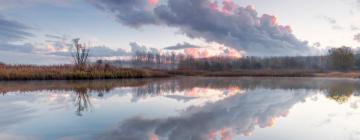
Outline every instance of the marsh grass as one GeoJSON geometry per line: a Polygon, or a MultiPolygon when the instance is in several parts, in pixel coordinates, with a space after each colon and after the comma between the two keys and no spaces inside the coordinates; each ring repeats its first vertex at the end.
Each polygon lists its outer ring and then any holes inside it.
{"type": "Polygon", "coordinates": [[[267,69],[265,70],[239,70],[219,71],[201,71],[187,70],[183,70],[169,71],[168,73],[177,75],[196,76],[200,76],[229,77],[249,77],[247,76],[256,77],[308,77],[315,76],[316,73],[321,73],[321,71],[315,70],[295,70],[297,69],[291,70],[275,70],[267,69]]]}
{"type": "Polygon", "coordinates": [[[164,73],[157,71],[139,69],[123,68],[114,67],[107,65],[94,65],[82,67],[81,68],[71,65],[42,66],[26,65],[0,65],[0,80],[81,80],[104,79],[112,79],[135,78],[158,77],[167,77],[168,75],[164,73]]]}

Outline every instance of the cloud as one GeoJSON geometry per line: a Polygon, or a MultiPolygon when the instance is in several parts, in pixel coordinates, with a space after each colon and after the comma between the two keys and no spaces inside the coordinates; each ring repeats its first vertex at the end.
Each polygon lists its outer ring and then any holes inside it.
{"type": "Polygon", "coordinates": [[[49,34],[45,34],[45,37],[56,39],[64,39],[64,36],[61,36],[49,34]]]}
{"type": "Polygon", "coordinates": [[[353,36],[355,37],[353,39],[358,42],[360,42],[360,33],[357,34],[353,36]]]}
{"type": "Polygon", "coordinates": [[[204,58],[215,57],[219,56],[224,57],[238,58],[242,56],[243,56],[243,52],[235,50],[236,49],[231,48],[221,45],[218,44],[214,45],[210,44],[199,46],[201,45],[195,45],[185,42],[181,44],[182,43],[179,43],[173,46],[166,47],[163,49],[158,49],[149,47],[142,45],[137,44],[139,43],[131,42],[130,44],[131,48],[131,52],[132,54],[141,53],[164,54],[174,53],[177,54],[182,54],[186,56],[190,56],[194,58],[204,58]]]}
{"type": "Polygon", "coordinates": [[[53,53],[65,52],[65,53],[70,51],[72,46],[71,37],[64,35],[61,36],[57,35],[46,34],[45,36],[47,39],[45,41],[45,46],[43,47],[47,48],[43,51],[53,53]]]}
{"type": "Polygon", "coordinates": [[[4,17],[0,15],[0,41],[3,42],[7,42],[20,41],[26,38],[33,36],[32,34],[28,32],[31,28],[27,26],[16,21],[9,20],[4,17]]]}
{"type": "Polygon", "coordinates": [[[313,42],[313,47],[317,48],[321,47],[321,43],[319,42],[315,42],[314,44],[313,42]]]}
{"type": "Polygon", "coordinates": [[[35,47],[31,44],[29,43],[17,45],[15,44],[1,44],[0,42],[0,50],[3,51],[9,51],[16,52],[29,53],[33,52],[35,49],[35,47]]]}
{"type": "Polygon", "coordinates": [[[341,26],[337,25],[337,20],[331,17],[327,16],[320,16],[318,17],[324,20],[330,24],[332,28],[332,29],[336,30],[340,30],[345,29],[341,26]]]}
{"type": "MultiPolygon", "coordinates": [[[[116,50],[110,48],[106,46],[94,46],[96,47],[91,47],[89,48],[90,52],[89,53],[89,57],[110,57],[123,56],[127,56],[130,54],[124,50],[120,48],[116,50]]],[[[68,51],[57,51],[48,53],[48,54],[60,56],[72,56],[72,52],[70,50],[68,51]]]]}
{"type": "Polygon", "coordinates": [[[337,22],[334,18],[326,16],[320,16],[320,18],[326,21],[331,24],[336,24],[337,22]]]}
{"type": "Polygon", "coordinates": [[[146,1],[148,0],[87,0],[99,8],[110,12],[116,13],[116,18],[122,23],[129,26],[134,27],[139,27],[148,24],[156,24],[157,20],[153,14],[152,10],[152,6],[156,1],[152,0],[146,1]]]}
{"type": "Polygon", "coordinates": [[[163,49],[165,50],[179,50],[191,48],[201,48],[201,47],[187,43],[188,42],[183,42],[185,43],[180,44],[182,43],[179,43],[173,46],[170,46],[163,49]]]}
{"type": "Polygon", "coordinates": [[[16,21],[6,19],[6,18],[0,15],[0,50],[5,51],[25,52],[30,52],[34,49],[34,45],[28,43],[24,44],[20,42],[24,40],[26,40],[25,39],[33,36],[34,35],[28,31],[32,29],[31,28],[23,24],[16,21]]]}
{"type": "Polygon", "coordinates": [[[251,6],[243,7],[238,5],[230,0],[222,1],[222,8],[218,3],[207,0],[169,0],[164,3],[156,5],[152,5],[146,0],[135,0],[131,1],[123,0],[88,0],[102,10],[113,13],[116,17],[118,21],[125,25],[137,28],[146,25],[164,25],[177,28],[186,35],[191,38],[201,38],[211,42],[216,42],[240,50],[244,50],[250,55],[303,55],[310,51],[307,42],[300,40],[293,35],[292,30],[290,26],[279,25],[276,17],[268,14],[258,15],[257,11],[251,6]]]}
{"type": "Polygon", "coordinates": [[[125,56],[130,54],[124,50],[120,48],[116,50],[110,48],[105,46],[98,46],[96,47],[92,47],[90,50],[90,56],[95,57],[104,57],[121,56],[125,56]]]}
{"type": "MultiPolygon", "coordinates": [[[[57,35],[46,34],[45,37],[47,37],[46,44],[45,46],[47,49],[41,51],[44,53],[61,56],[71,56],[72,47],[73,47],[71,40],[72,40],[70,36],[64,35],[61,36],[57,35]]],[[[90,52],[89,56],[92,57],[107,57],[122,56],[126,56],[130,54],[124,50],[120,48],[116,50],[113,49],[109,47],[102,45],[104,46],[97,46],[91,47],[90,45],[90,52]]]]}
{"type": "Polygon", "coordinates": [[[148,46],[139,45],[138,43],[134,42],[130,42],[129,44],[131,48],[131,53],[135,54],[138,53],[147,53],[160,54],[160,50],[155,48],[147,47],[148,46]]]}
{"type": "Polygon", "coordinates": [[[0,0],[0,10],[12,8],[18,8],[31,6],[39,4],[44,4],[42,3],[49,4],[57,6],[64,6],[69,5],[70,1],[71,2],[75,0],[0,0]]]}
{"type": "Polygon", "coordinates": [[[354,25],[351,25],[350,28],[351,31],[358,31],[359,29],[360,28],[354,25]]]}
{"type": "MultiPolygon", "coordinates": [[[[72,47],[71,36],[61,35],[63,36],[49,34],[45,34],[46,40],[42,43],[26,43],[26,39],[30,38],[34,36],[30,31],[33,30],[32,28],[19,22],[7,19],[0,15],[0,50],[3,53],[11,53],[15,55],[15,53],[29,53],[25,56],[29,56],[32,54],[52,55],[63,56],[71,56],[71,51],[72,47]]],[[[114,50],[108,47],[102,46],[91,47],[91,57],[103,57],[120,56],[127,55],[126,51],[122,50],[123,49],[114,50]]],[[[1,61],[8,60],[5,62],[13,63],[2,56],[1,61]]],[[[31,55],[31,59],[32,57],[34,61],[38,58],[33,56],[35,55],[31,55]]],[[[44,56],[40,57],[44,59],[44,56]]],[[[25,55],[26,54],[20,54],[25,55]]],[[[5,1],[0,1],[1,2],[5,1]]]]}
{"type": "Polygon", "coordinates": [[[23,136],[10,134],[4,133],[0,133],[0,139],[7,140],[39,140],[41,139],[36,137],[30,136],[23,136]]]}
{"type": "Polygon", "coordinates": [[[49,65],[64,64],[68,64],[72,63],[72,59],[67,57],[57,56],[48,55],[44,54],[29,53],[25,53],[10,51],[1,51],[0,49],[0,62],[3,62],[9,64],[26,64],[45,65],[49,65]]]}

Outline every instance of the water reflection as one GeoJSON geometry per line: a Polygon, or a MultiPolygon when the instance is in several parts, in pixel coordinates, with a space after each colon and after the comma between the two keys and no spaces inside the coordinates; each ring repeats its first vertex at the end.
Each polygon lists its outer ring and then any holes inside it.
{"type": "Polygon", "coordinates": [[[346,103],[352,95],[356,92],[357,95],[359,93],[358,90],[359,89],[355,89],[355,85],[353,84],[344,83],[341,83],[334,85],[329,88],[331,89],[328,89],[327,96],[328,97],[341,104],[346,103]]]}
{"type": "MultiPolygon", "coordinates": [[[[82,113],[83,111],[87,111],[92,108],[92,106],[91,102],[90,97],[86,88],[78,88],[80,89],[76,89],[75,92],[76,94],[75,99],[76,113],[78,116],[82,116],[83,115],[82,113]]],[[[99,94],[102,93],[100,90],[99,94]]]]}
{"type": "MultiPolygon", "coordinates": [[[[146,112],[150,109],[154,110],[162,108],[164,104],[161,104],[164,99],[170,99],[166,103],[180,102],[185,105],[180,108],[172,108],[178,112],[156,117],[146,115],[132,114],[120,119],[115,116],[106,116],[107,119],[98,120],[92,119],[97,125],[108,120],[116,120],[108,124],[120,123],[115,126],[107,126],[90,139],[110,140],[114,139],[131,140],[182,140],[187,139],[202,140],[235,139],[240,136],[251,136],[257,127],[268,128],[274,126],[277,119],[287,117],[290,111],[296,104],[305,102],[307,99],[319,96],[339,105],[349,104],[356,109],[360,100],[351,100],[359,96],[360,86],[360,81],[353,79],[304,78],[205,78],[182,77],[178,78],[135,80],[85,81],[53,81],[13,82],[0,82],[0,93],[4,94],[0,98],[0,132],[17,125],[36,115],[42,117],[38,110],[44,107],[42,103],[37,109],[32,104],[39,102],[40,95],[48,96],[45,104],[51,106],[57,102],[55,106],[43,112],[50,113],[55,110],[65,108],[61,104],[71,103],[71,109],[75,109],[75,116],[86,117],[86,112],[98,114],[96,110],[100,111],[106,110],[108,115],[118,110],[123,106],[96,107],[100,100],[105,101],[101,104],[105,106],[111,101],[115,102],[122,98],[121,102],[127,101],[131,104],[139,103],[153,99],[159,102],[158,108],[151,108],[144,104],[140,111],[146,112]]],[[[131,111],[134,106],[124,103],[131,111]]],[[[88,128],[82,128],[86,133],[88,128]]],[[[125,115],[126,112],[119,112],[125,115]]],[[[56,139],[52,137],[48,139],[56,139]]]]}
{"type": "MultiPolygon", "coordinates": [[[[132,102],[138,102],[138,101],[153,97],[162,96],[185,102],[200,98],[206,98],[206,101],[214,101],[221,100],[227,97],[258,89],[269,89],[273,90],[277,89],[288,90],[299,90],[299,89],[311,91],[317,90],[322,92],[329,98],[341,104],[345,103],[353,96],[358,96],[360,89],[360,83],[358,80],[350,79],[337,79],[315,78],[232,78],[189,78],[178,78],[174,79],[163,79],[121,80],[77,81],[57,81],[5,82],[0,82],[0,92],[5,96],[10,93],[14,93],[25,94],[29,92],[43,91],[54,92],[52,91],[73,92],[74,94],[74,104],[76,108],[76,113],[78,116],[82,116],[82,112],[92,110],[91,98],[96,98],[88,93],[96,93],[97,98],[103,98],[105,94],[110,92],[117,88],[131,88],[132,102]]],[[[274,91],[266,91],[270,93],[274,91]]]]}
{"type": "Polygon", "coordinates": [[[309,94],[305,92],[298,92],[295,94],[286,94],[286,92],[279,90],[278,92],[270,94],[266,92],[269,90],[262,90],[243,94],[238,94],[222,100],[201,106],[192,106],[183,111],[177,116],[165,118],[151,119],[138,116],[128,119],[119,124],[116,128],[105,134],[100,139],[104,140],[121,139],[132,139],[137,140],[158,139],[182,140],[186,139],[203,140],[219,138],[223,140],[231,138],[235,135],[240,134],[248,136],[252,133],[256,126],[265,127],[271,127],[275,122],[278,117],[285,117],[288,113],[289,109],[295,104],[304,100],[309,94]]]}

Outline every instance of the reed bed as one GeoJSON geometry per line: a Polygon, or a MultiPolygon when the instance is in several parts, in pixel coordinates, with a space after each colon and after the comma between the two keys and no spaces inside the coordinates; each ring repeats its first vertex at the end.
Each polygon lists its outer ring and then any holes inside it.
{"type": "Polygon", "coordinates": [[[23,65],[0,65],[0,80],[82,80],[105,79],[116,79],[133,78],[162,77],[166,77],[170,75],[162,72],[150,70],[140,69],[120,68],[107,65],[101,65],[85,66],[80,68],[72,65],[67,65],[45,66],[23,65]]]}
{"type": "Polygon", "coordinates": [[[207,76],[234,77],[245,77],[249,76],[258,77],[305,77],[314,76],[314,74],[319,72],[321,71],[311,70],[239,70],[219,71],[205,71],[187,70],[178,70],[174,71],[169,71],[168,73],[177,75],[196,76],[207,76]]]}

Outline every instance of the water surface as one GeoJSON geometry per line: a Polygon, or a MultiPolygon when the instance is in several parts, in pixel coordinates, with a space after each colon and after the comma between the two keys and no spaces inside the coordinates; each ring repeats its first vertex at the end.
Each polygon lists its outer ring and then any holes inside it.
{"type": "Polygon", "coordinates": [[[112,140],[116,139],[123,140],[240,140],[266,140],[270,139],[283,140],[315,140],[320,139],[343,140],[351,140],[360,139],[360,97],[360,81],[355,79],[319,78],[203,78],[184,77],[180,78],[131,80],[83,81],[52,81],[0,82],[0,140],[112,140]]]}

